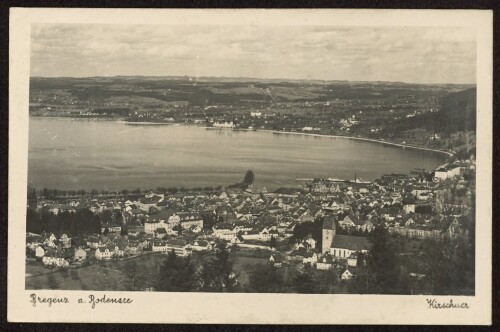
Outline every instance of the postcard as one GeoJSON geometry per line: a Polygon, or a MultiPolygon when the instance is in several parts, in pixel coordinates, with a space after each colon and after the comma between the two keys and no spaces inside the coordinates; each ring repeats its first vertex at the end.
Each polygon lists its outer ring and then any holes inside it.
{"type": "Polygon", "coordinates": [[[288,324],[416,324],[491,325],[492,203],[492,11],[469,10],[207,9],[72,9],[12,8],[10,14],[8,289],[8,321],[17,322],[191,323],[288,324]]]}

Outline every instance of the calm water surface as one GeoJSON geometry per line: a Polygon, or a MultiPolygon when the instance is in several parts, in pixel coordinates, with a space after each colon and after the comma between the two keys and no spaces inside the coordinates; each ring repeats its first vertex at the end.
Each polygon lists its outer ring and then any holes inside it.
{"type": "Polygon", "coordinates": [[[296,178],[333,177],[352,179],[354,174],[366,180],[372,180],[390,172],[407,172],[415,168],[433,169],[445,161],[446,155],[434,152],[389,146],[377,143],[339,138],[317,137],[298,135],[275,134],[268,132],[256,132],[206,129],[198,127],[165,125],[132,125],[118,122],[68,119],[30,118],[28,180],[31,185],[38,188],[101,190],[112,190],[182,186],[187,187],[228,185],[242,180],[246,170],[252,169],[256,175],[257,184],[273,189],[282,186],[297,186],[296,178]]]}

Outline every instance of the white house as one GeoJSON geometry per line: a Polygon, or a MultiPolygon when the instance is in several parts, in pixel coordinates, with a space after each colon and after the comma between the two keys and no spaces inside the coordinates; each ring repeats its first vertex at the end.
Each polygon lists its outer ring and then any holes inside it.
{"type": "Polygon", "coordinates": [[[82,261],[86,259],[87,254],[85,250],[80,247],[81,248],[76,249],[74,255],[74,260],[77,261],[82,261]]]}
{"type": "Polygon", "coordinates": [[[107,245],[105,246],[100,246],[96,249],[95,254],[96,259],[99,260],[109,260],[114,256],[114,252],[115,246],[113,245],[107,245]]]}
{"type": "Polygon", "coordinates": [[[204,240],[195,240],[191,246],[192,250],[195,251],[210,251],[212,248],[211,244],[208,241],[204,240]]]}
{"type": "Polygon", "coordinates": [[[225,122],[220,121],[216,121],[213,123],[213,127],[218,128],[233,128],[234,126],[234,125],[233,121],[223,121],[225,122]]]}
{"type": "Polygon", "coordinates": [[[35,250],[35,255],[37,258],[41,258],[44,257],[45,253],[45,249],[41,246],[38,246],[35,250]]]}
{"type": "Polygon", "coordinates": [[[352,279],[353,275],[349,270],[350,269],[346,269],[341,275],[341,280],[347,281],[352,279]]]}
{"type": "Polygon", "coordinates": [[[152,251],[155,252],[166,252],[168,248],[165,240],[153,240],[151,244],[152,251]]]}
{"type": "Polygon", "coordinates": [[[316,264],[318,260],[318,256],[316,252],[311,250],[308,250],[304,256],[303,261],[304,264],[309,264],[314,265],[316,264]]]}

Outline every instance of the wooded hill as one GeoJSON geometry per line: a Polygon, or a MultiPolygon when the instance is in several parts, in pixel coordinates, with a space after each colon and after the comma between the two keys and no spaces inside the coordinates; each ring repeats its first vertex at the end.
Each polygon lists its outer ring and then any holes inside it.
{"type": "Polygon", "coordinates": [[[431,132],[438,133],[446,137],[453,133],[461,131],[476,131],[476,89],[473,88],[450,94],[442,98],[441,107],[438,112],[433,112],[417,115],[414,117],[401,119],[394,121],[391,125],[386,127],[384,131],[389,135],[397,136],[400,132],[421,128],[431,132]]]}

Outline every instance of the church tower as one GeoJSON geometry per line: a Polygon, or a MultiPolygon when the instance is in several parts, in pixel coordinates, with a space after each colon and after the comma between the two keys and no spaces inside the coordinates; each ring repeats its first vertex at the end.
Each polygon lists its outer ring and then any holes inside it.
{"type": "Polygon", "coordinates": [[[327,252],[329,252],[333,239],[336,233],[336,226],[335,219],[332,217],[328,217],[323,220],[322,234],[322,248],[321,253],[323,254],[327,252]]]}

